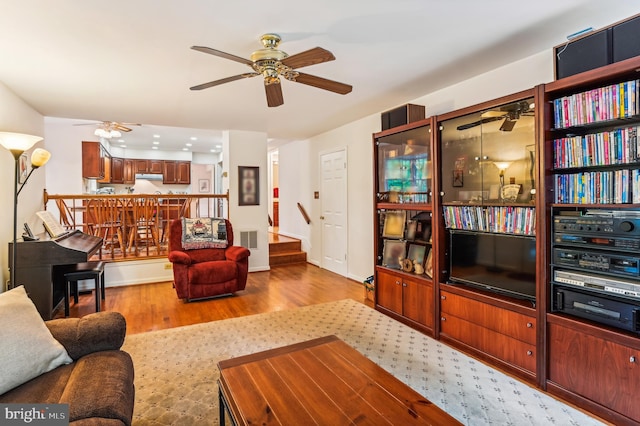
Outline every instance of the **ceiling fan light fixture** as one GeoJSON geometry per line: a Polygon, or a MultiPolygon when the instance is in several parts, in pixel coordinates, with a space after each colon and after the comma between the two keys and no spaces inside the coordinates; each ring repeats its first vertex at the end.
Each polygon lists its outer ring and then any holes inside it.
{"type": "Polygon", "coordinates": [[[95,135],[103,138],[108,139],[115,137],[121,137],[122,135],[120,131],[111,129],[97,128],[94,133],[95,135]]]}

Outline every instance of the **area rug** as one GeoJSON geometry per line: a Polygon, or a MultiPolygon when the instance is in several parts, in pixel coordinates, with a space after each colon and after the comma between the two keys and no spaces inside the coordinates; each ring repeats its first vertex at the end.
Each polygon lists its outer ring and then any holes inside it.
{"type": "Polygon", "coordinates": [[[333,334],[340,338],[466,425],[598,425],[602,423],[575,409],[438,341],[408,327],[356,301],[346,299],[339,301],[286,310],[127,336],[124,348],[134,358],[136,395],[133,425],[218,425],[217,361],[333,334]]]}

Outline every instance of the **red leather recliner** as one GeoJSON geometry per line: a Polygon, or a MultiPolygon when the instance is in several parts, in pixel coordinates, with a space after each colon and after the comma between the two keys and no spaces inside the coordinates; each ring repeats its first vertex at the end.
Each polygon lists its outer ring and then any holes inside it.
{"type": "Polygon", "coordinates": [[[248,273],[248,258],[251,252],[246,248],[233,245],[233,230],[230,222],[225,219],[228,244],[226,248],[211,248],[184,250],[182,246],[182,219],[176,219],[171,222],[170,226],[169,249],[168,259],[173,264],[174,284],[178,298],[190,300],[209,298],[221,295],[231,294],[245,289],[248,273]]]}

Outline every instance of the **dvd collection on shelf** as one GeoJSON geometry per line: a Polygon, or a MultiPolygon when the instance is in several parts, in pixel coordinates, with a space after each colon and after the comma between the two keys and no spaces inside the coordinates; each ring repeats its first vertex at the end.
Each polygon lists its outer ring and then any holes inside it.
{"type": "Polygon", "coordinates": [[[627,118],[637,115],[640,111],[640,97],[638,93],[640,89],[640,80],[632,80],[610,85],[579,93],[559,98],[554,100],[554,123],[556,129],[561,129],[610,120],[627,118]]]}
{"type": "MultiPolygon", "coordinates": [[[[613,204],[640,203],[640,170],[636,167],[640,167],[640,149],[638,137],[638,126],[626,126],[615,129],[582,135],[570,135],[553,140],[554,156],[554,168],[558,173],[554,179],[555,204],[613,204]],[[561,173],[563,169],[580,168],[596,166],[632,166],[613,170],[589,170],[570,173],[561,173]]],[[[556,129],[561,129],[598,123],[604,125],[611,120],[637,117],[640,112],[640,80],[631,80],[622,83],[610,85],[560,98],[554,100],[554,117],[556,129]]]]}
{"type": "Polygon", "coordinates": [[[553,143],[554,153],[554,168],[558,169],[565,168],[575,168],[595,166],[620,165],[640,162],[640,141],[637,137],[638,127],[626,127],[610,131],[555,139],[553,143]]]}
{"type": "Polygon", "coordinates": [[[446,227],[452,229],[525,235],[535,235],[536,216],[534,207],[508,206],[449,206],[443,206],[443,211],[446,227]]]}
{"type": "Polygon", "coordinates": [[[588,171],[580,173],[566,174],[555,175],[554,185],[555,203],[584,204],[609,204],[640,203],[640,169],[626,170],[600,171],[588,171]]]}

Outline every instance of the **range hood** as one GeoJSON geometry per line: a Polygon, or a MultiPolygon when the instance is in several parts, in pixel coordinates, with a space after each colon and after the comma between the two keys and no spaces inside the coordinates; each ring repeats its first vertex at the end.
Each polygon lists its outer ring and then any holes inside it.
{"type": "Polygon", "coordinates": [[[162,181],[163,179],[163,174],[162,174],[143,173],[145,174],[135,174],[135,178],[138,179],[142,179],[156,181],[162,181]]]}

